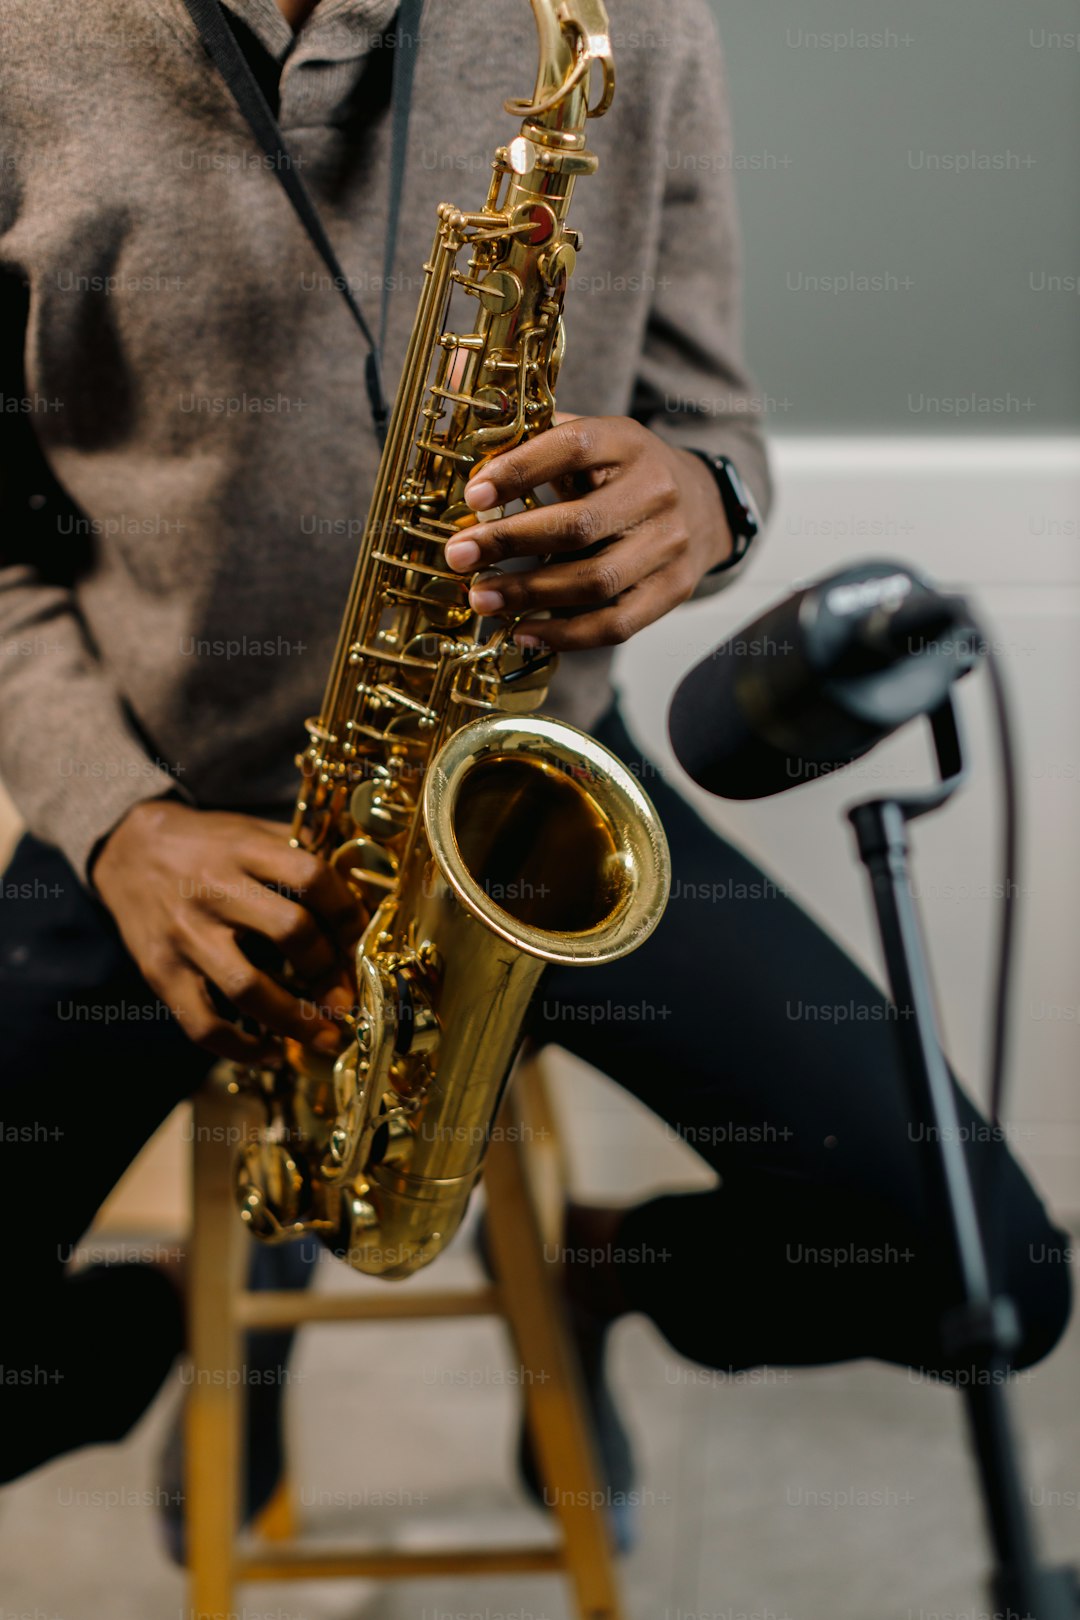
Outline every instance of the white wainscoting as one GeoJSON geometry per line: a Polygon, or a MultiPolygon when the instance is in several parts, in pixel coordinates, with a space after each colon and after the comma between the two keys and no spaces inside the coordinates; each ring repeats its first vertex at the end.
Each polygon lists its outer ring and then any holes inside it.
{"type": "MultiPolygon", "coordinates": [[[[1024,820],[1021,945],[1015,989],[1009,1113],[1015,1145],[1059,1213],[1080,1212],[1080,734],[1080,446],[1066,440],[912,439],[782,439],[774,445],[778,498],[769,533],[741,582],[714,599],[685,607],[619,654],[619,677],[630,722],[661,763],[677,773],[664,734],[665,705],[680,676],[711,647],[799,583],[864,556],[894,557],[922,567],[942,584],[971,591],[1005,655],[1019,739],[1024,820]]],[[[961,695],[973,773],[969,787],[947,810],[916,829],[915,857],[950,1055],[977,1095],[985,1096],[990,974],[997,916],[991,888],[999,879],[996,757],[984,675],[966,681],[961,695]]],[[[862,796],[929,778],[929,757],[921,734],[911,730],[847,772],[766,801],[739,805],[711,800],[677,777],[705,815],[792,890],[880,980],[881,974],[865,879],[841,810],[862,796]]]]}

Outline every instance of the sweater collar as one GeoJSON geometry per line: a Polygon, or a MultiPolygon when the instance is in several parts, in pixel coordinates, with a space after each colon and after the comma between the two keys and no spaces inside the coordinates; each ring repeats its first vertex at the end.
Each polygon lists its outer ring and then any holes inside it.
{"type": "Polygon", "coordinates": [[[320,0],[311,15],[295,35],[274,0],[222,0],[225,5],[248,26],[278,63],[307,61],[342,62],[365,56],[382,41],[398,10],[398,0],[320,0]]]}

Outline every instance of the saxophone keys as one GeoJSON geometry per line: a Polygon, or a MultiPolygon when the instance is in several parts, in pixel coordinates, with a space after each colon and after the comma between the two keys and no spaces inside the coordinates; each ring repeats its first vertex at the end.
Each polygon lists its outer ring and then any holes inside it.
{"type": "Polygon", "coordinates": [[[327,1138],[325,1155],[319,1168],[322,1179],[327,1182],[337,1179],[350,1167],[360,1144],[367,1118],[367,1090],[368,1062],[358,1042],[352,1044],[336,1061],[333,1077],[337,1115],[336,1121],[327,1138]]]}
{"type": "Polygon", "coordinates": [[[364,838],[376,840],[380,844],[390,843],[408,829],[415,807],[402,788],[400,784],[383,777],[373,777],[359,784],[354,790],[350,799],[349,814],[364,838]]]}
{"type": "Polygon", "coordinates": [[[536,165],[540,150],[534,141],[523,135],[519,135],[505,148],[501,148],[500,153],[505,152],[507,162],[512,172],[521,175],[528,174],[536,165]]]}
{"type": "Polygon", "coordinates": [[[560,229],[555,213],[547,203],[531,201],[523,203],[514,209],[511,229],[522,235],[529,246],[541,246],[551,241],[560,229]]]}
{"type": "Polygon", "coordinates": [[[329,1141],[329,1152],[336,1163],[346,1164],[351,1146],[351,1137],[347,1129],[343,1127],[337,1127],[331,1133],[329,1141]]]}
{"type": "Polygon", "coordinates": [[[409,686],[422,686],[430,681],[433,669],[442,655],[445,637],[442,631],[430,628],[413,635],[404,648],[405,658],[416,662],[404,662],[401,671],[402,684],[409,686]],[[425,668],[416,667],[418,663],[424,663],[425,668]]]}
{"type": "Polygon", "coordinates": [[[359,1003],[354,1029],[355,1039],[337,1059],[332,1074],[336,1115],[318,1171],[324,1182],[337,1182],[352,1166],[371,1129],[373,1105],[380,1093],[393,1052],[388,1033],[395,1018],[395,988],[372,957],[359,953],[357,958],[359,1003]]]}
{"type": "Polygon", "coordinates": [[[568,241],[564,240],[543,255],[539,265],[540,272],[547,284],[552,287],[562,287],[570,278],[576,269],[577,255],[574,246],[568,241]]]}
{"type": "Polygon", "coordinates": [[[240,1152],[237,1169],[237,1194],[242,1221],[260,1238],[272,1241],[291,1234],[300,1221],[306,1201],[304,1178],[293,1156],[280,1144],[260,1141],[247,1144],[240,1152]]]}
{"type": "Polygon", "coordinates": [[[519,278],[513,271],[501,270],[492,273],[477,287],[477,295],[481,303],[488,312],[496,315],[509,314],[518,308],[523,300],[524,288],[519,278]]]}
{"type": "Polygon", "coordinates": [[[358,892],[365,901],[372,900],[372,891],[379,898],[392,890],[397,875],[397,862],[393,855],[369,837],[357,837],[340,846],[331,858],[330,863],[358,892]]]}
{"type": "Polygon", "coordinates": [[[436,719],[427,713],[421,712],[407,712],[400,714],[386,724],[384,736],[387,741],[395,744],[400,743],[422,744],[430,733],[434,730],[437,723],[436,719]]]}
{"type": "Polygon", "coordinates": [[[430,625],[441,630],[455,630],[468,622],[472,615],[465,596],[464,583],[456,579],[431,578],[420,591],[424,615],[430,625]]]}

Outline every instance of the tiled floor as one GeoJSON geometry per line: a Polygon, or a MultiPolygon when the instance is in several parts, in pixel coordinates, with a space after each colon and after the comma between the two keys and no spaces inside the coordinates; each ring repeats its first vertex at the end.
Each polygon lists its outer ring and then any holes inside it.
{"type": "MultiPolygon", "coordinates": [[[[622,1323],[613,1342],[613,1375],[636,1440],[641,1468],[640,1547],[622,1566],[629,1620],[933,1620],[942,1616],[987,1620],[980,1578],[985,1561],[955,1395],[915,1386],[905,1374],[868,1365],[790,1376],[778,1371],[724,1384],[673,1358],[647,1323],[622,1323]]],[[[289,1395],[295,1481],[307,1532],[407,1545],[544,1534],[544,1520],[523,1500],[512,1475],[516,1398],[498,1325],[419,1324],[307,1329],[289,1395]]],[[[0,1616],[56,1620],[188,1620],[183,1581],[159,1549],[154,1522],[154,1455],[180,1387],[176,1381],[125,1446],[63,1460],[0,1495],[0,1616]]],[[[460,1620],[562,1620],[570,1613],[557,1580],[507,1578],[373,1586],[249,1587],[237,1602],[236,1620],[460,1620]]],[[[1040,1532],[1055,1558],[1080,1558],[1080,1324],[1048,1364],[1021,1379],[1017,1393],[1040,1532]]],[[[463,1280],[470,1259],[452,1253],[442,1264],[445,1284],[463,1280]]],[[[321,1286],[354,1287],[345,1268],[326,1262],[321,1286]]],[[[703,1271],[702,1284],[723,1312],[723,1292],[703,1271]]]]}

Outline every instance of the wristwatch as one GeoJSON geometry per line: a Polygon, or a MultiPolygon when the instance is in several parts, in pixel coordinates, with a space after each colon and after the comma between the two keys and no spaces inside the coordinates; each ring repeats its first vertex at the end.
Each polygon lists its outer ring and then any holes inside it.
{"type": "Polygon", "coordinates": [[[708,571],[707,577],[732,569],[744,560],[761,527],[754,503],[734,464],[729,457],[694,448],[691,453],[703,460],[712,473],[717,485],[733,541],[732,554],[708,571]]]}

